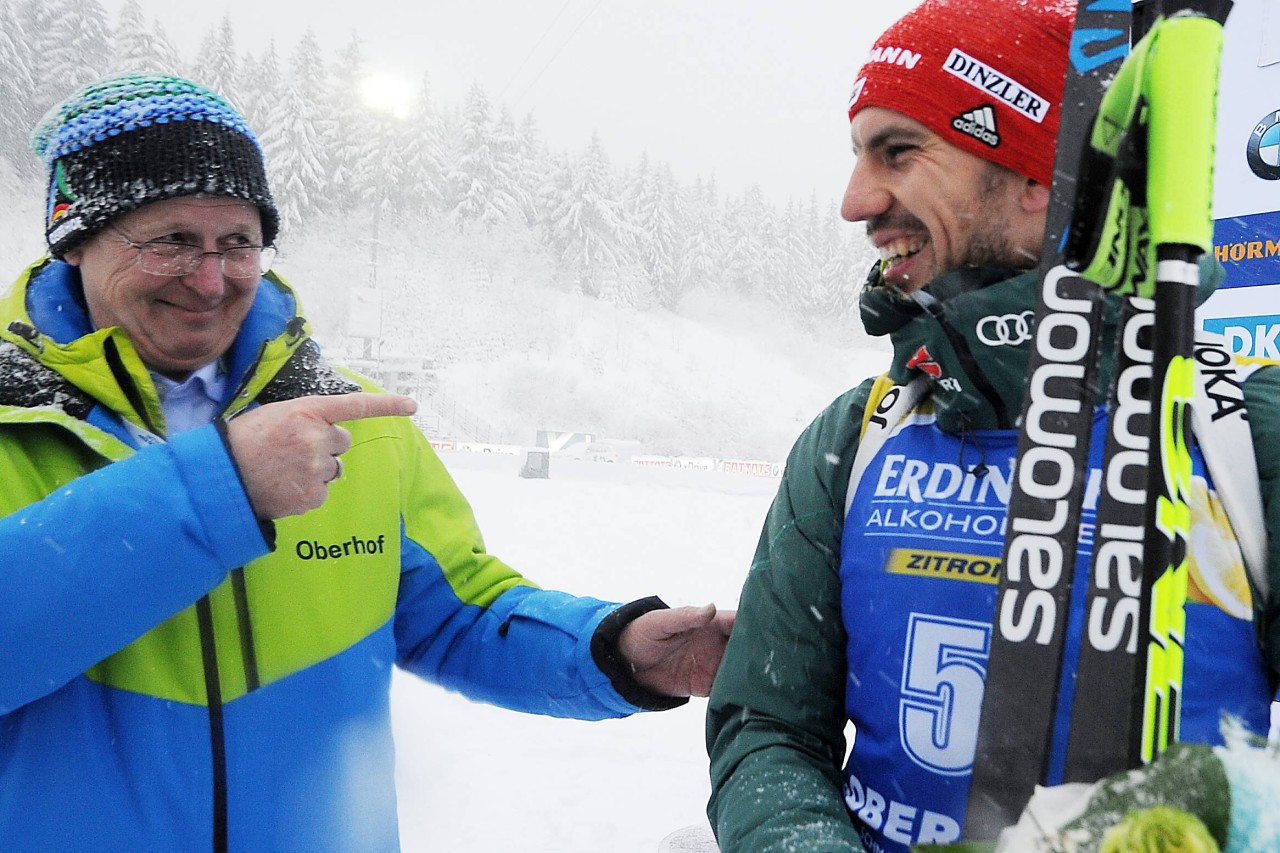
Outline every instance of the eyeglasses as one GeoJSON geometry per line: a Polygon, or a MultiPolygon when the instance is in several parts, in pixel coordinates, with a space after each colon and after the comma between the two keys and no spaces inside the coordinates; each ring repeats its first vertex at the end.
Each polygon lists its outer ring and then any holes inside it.
{"type": "Polygon", "coordinates": [[[221,273],[230,278],[255,278],[269,270],[276,251],[272,246],[238,246],[220,251],[206,252],[199,246],[160,240],[155,240],[138,243],[113,228],[114,233],[128,245],[137,251],[137,265],[145,272],[160,276],[179,277],[195,273],[201,266],[206,256],[213,255],[219,258],[221,273]]]}

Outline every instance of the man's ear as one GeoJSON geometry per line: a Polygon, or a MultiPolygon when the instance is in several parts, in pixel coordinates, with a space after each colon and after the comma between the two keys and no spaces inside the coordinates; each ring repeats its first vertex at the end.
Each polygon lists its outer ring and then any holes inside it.
{"type": "Polygon", "coordinates": [[[1020,197],[1020,204],[1023,210],[1028,213],[1041,213],[1047,210],[1050,198],[1050,189],[1027,177],[1026,182],[1020,197]]]}
{"type": "Polygon", "coordinates": [[[77,247],[65,253],[62,258],[66,263],[76,267],[80,266],[83,258],[83,247],[77,247]]]}

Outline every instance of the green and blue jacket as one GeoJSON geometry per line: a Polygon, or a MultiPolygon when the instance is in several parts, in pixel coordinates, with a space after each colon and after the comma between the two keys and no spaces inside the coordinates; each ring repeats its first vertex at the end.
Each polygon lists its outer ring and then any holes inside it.
{"type": "MultiPolygon", "coordinates": [[[[121,328],[92,329],[75,268],[48,259],[29,267],[0,305],[0,675],[0,846],[7,850],[389,851],[398,849],[389,704],[391,671],[396,665],[481,701],[530,712],[587,719],[615,717],[672,704],[643,690],[617,664],[612,643],[625,619],[658,603],[619,605],[538,588],[487,551],[468,505],[421,433],[404,417],[349,422],[353,444],[325,505],[311,512],[265,524],[254,516],[218,423],[165,439],[164,413],[149,374],[121,328]]],[[[303,396],[377,389],[325,363],[287,283],[269,273],[225,363],[230,373],[224,418],[256,405],[303,396]]]]}

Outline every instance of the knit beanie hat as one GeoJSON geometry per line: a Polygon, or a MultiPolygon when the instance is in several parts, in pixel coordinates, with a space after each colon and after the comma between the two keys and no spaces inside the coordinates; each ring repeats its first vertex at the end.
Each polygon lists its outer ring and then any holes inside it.
{"type": "Polygon", "coordinates": [[[981,158],[998,163],[1047,187],[1051,186],[1056,139],[1075,8],[1075,0],[926,0],[882,33],[856,78],[849,106],[849,120],[865,107],[878,106],[894,110],[918,121],[950,143],[981,158]]]}
{"type": "Polygon", "coordinates": [[[255,204],[260,210],[265,244],[273,243],[279,228],[279,217],[266,178],[261,148],[241,113],[213,91],[177,76],[125,74],[89,84],[48,114],[32,133],[32,147],[44,162],[50,183],[45,228],[51,254],[60,258],[121,215],[154,201],[198,194],[233,197],[255,204]]]}

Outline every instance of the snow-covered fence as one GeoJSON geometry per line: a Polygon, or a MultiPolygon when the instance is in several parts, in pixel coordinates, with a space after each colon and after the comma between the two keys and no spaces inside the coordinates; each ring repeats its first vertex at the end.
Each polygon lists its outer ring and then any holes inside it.
{"type": "MultiPolygon", "coordinates": [[[[641,468],[714,471],[760,477],[780,478],[785,467],[785,463],[760,460],[726,459],[707,456],[680,456],[645,454],[626,456],[586,455],[572,454],[568,457],[578,461],[602,463],[620,462],[641,468]]],[[[547,452],[550,459],[555,459],[556,453],[545,448],[529,448],[523,445],[505,444],[490,444],[445,438],[431,438],[431,444],[437,451],[448,451],[512,455],[519,455],[535,449],[547,452]]]]}

